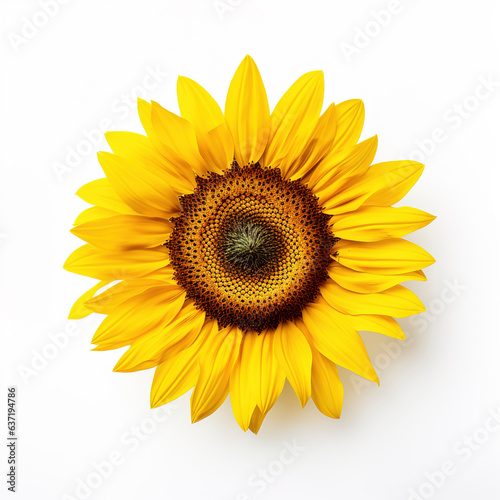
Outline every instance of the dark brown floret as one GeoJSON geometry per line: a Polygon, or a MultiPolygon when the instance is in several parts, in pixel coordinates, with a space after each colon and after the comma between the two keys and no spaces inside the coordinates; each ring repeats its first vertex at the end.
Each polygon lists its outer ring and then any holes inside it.
{"type": "Polygon", "coordinates": [[[198,177],[195,192],[181,198],[182,214],[173,220],[174,229],[167,243],[176,280],[186,291],[188,296],[211,317],[217,319],[220,327],[235,325],[243,330],[260,332],[267,328],[276,328],[280,322],[300,317],[302,309],[316,298],[321,283],[327,279],[327,272],[335,240],[328,226],[329,216],[322,212],[315,197],[308,188],[297,181],[283,180],[278,168],[262,168],[258,163],[240,167],[235,163],[222,175],[213,173],[206,179],[198,177]]]}

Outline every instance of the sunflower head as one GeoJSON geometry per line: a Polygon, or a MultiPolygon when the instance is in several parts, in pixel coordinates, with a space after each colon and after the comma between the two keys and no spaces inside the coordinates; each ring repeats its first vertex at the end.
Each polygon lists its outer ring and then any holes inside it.
{"type": "Polygon", "coordinates": [[[129,346],[114,370],[128,372],[156,367],[151,394],[151,406],[166,404],[194,387],[191,398],[192,420],[197,421],[213,413],[230,393],[233,412],[242,429],[257,432],[288,379],[304,406],[311,397],[321,413],[334,418],[340,417],[343,394],[337,364],[378,383],[378,379],[358,332],[365,329],[398,338],[405,338],[395,318],[422,312],[425,307],[401,282],[426,279],[421,269],[435,262],[426,251],[400,237],[428,224],[435,217],[410,207],[392,207],[412,188],[424,166],[412,161],[395,161],[372,164],[377,146],[376,137],[358,143],[364,118],[363,102],[352,100],[330,106],[321,114],[324,84],[322,72],[309,72],[296,81],[270,112],[265,89],[255,63],[248,55],[241,63],[229,87],[224,113],[202,86],[187,78],[178,78],[179,117],[154,102],[139,101],[139,113],[146,135],[118,132],[106,134],[113,153],[98,154],[106,177],[87,184],[76,193],[92,205],[79,216],[72,232],[88,243],[67,258],[65,269],[101,280],[76,302],[69,317],[76,319],[94,312],[106,315],[92,341],[97,351],[129,346]]]}

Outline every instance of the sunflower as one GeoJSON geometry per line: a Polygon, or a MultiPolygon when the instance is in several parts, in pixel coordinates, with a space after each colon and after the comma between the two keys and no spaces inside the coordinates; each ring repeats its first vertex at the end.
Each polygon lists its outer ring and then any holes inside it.
{"type": "Polygon", "coordinates": [[[425,250],[401,237],[430,223],[435,217],[414,208],[391,206],[403,198],[422,173],[423,165],[413,161],[394,161],[372,164],[377,146],[376,136],[359,143],[365,112],[360,99],[330,105],[322,115],[324,84],[322,71],[305,73],[287,91],[270,114],[266,92],[257,66],[248,55],[239,66],[229,87],[224,113],[206,90],[189,78],[178,78],[179,117],[154,102],[138,101],[139,115],[147,136],[128,132],[109,132],[105,135],[113,153],[102,152],[97,156],[106,176],[83,186],[76,194],[92,205],[79,215],[71,232],[87,243],[69,256],[64,269],[100,280],[74,304],[69,318],[79,319],[93,312],[107,315],[93,337],[94,350],[103,351],[129,346],[113,369],[121,373],[155,368],[150,400],[152,407],[162,406],[190,390],[193,423],[213,413],[229,395],[233,411],[240,428],[257,433],[288,379],[303,407],[311,397],[320,412],[332,418],[339,418],[344,397],[337,364],[377,383],[378,379],[358,331],[372,331],[403,340],[404,334],[395,319],[425,311],[423,304],[401,282],[426,279],[422,269],[435,261],[425,250]]]}

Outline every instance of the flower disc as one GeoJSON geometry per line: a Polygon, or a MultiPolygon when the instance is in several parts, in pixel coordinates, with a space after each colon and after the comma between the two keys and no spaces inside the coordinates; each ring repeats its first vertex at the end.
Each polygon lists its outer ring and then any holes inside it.
{"type": "Polygon", "coordinates": [[[212,173],[208,179],[198,178],[195,193],[182,197],[182,214],[174,220],[174,230],[167,244],[176,280],[199,307],[222,326],[234,325],[243,330],[260,332],[267,328],[276,328],[280,322],[300,317],[303,307],[317,296],[320,286],[328,277],[327,269],[332,260],[330,256],[335,240],[328,227],[329,216],[321,211],[316,198],[307,187],[296,181],[283,180],[278,169],[264,168],[257,164],[241,167],[234,165],[222,175],[212,173]]]}

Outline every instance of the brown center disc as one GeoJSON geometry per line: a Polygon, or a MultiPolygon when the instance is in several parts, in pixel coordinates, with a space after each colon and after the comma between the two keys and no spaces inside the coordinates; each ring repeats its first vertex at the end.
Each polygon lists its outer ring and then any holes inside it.
{"type": "Polygon", "coordinates": [[[320,285],[328,276],[327,272],[335,240],[328,226],[329,215],[322,213],[316,198],[309,189],[298,181],[283,180],[278,168],[263,168],[256,164],[240,167],[235,163],[222,175],[212,173],[208,179],[198,178],[194,193],[181,198],[182,214],[174,220],[174,229],[166,245],[169,250],[176,281],[184,288],[188,297],[210,317],[216,319],[220,327],[234,325],[245,331],[260,332],[267,328],[276,328],[280,322],[300,317],[302,309],[316,298],[320,285]]]}

